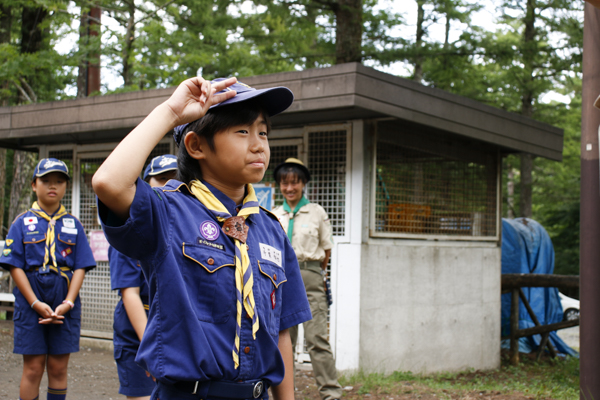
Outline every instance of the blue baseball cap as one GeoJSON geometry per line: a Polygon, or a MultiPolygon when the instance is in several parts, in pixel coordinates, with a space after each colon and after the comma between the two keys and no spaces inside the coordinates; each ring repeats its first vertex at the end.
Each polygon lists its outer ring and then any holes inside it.
{"type": "Polygon", "coordinates": [[[32,180],[33,182],[37,178],[48,174],[52,172],[60,172],[66,175],[67,179],[70,179],[70,177],[67,165],[63,161],[53,158],[44,158],[39,161],[34,170],[32,180]]]}
{"type": "MultiPolygon", "coordinates": [[[[294,96],[291,90],[286,87],[277,87],[261,89],[255,89],[239,81],[224,90],[214,93],[219,94],[234,90],[236,91],[236,95],[232,98],[226,100],[210,107],[211,109],[237,103],[243,102],[251,99],[260,97],[263,106],[270,118],[286,110],[293,102],[294,96]]],[[[178,145],[180,144],[184,131],[192,123],[188,123],[176,127],[174,130],[174,138],[178,145]]],[[[224,80],[227,78],[218,78],[210,82],[213,84],[224,80]]]]}
{"type": "Polygon", "coordinates": [[[154,157],[144,170],[143,178],[145,181],[147,177],[155,176],[167,172],[177,170],[177,157],[170,154],[154,157]]]}

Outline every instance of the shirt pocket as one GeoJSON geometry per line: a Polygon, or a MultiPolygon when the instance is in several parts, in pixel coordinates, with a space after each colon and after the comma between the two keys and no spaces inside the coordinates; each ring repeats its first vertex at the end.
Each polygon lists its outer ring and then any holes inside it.
{"type": "Polygon", "coordinates": [[[77,235],[65,233],[61,232],[62,233],[58,233],[56,243],[56,255],[57,261],[62,257],[63,261],[58,263],[61,265],[65,265],[73,269],[74,265],[75,253],[77,241],[77,235]]]}
{"type": "Polygon", "coordinates": [[[294,225],[294,245],[296,240],[300,248],[304,250],[306,256],[311,255],[318,249],[319,245],[319,230],[317,225],[309,222],[310,223],[305,223],[294,225]]]}
{"type": "Polygon", "coordinates": [[[268,296],[267,307],[267,321],[265,321],[265,325],[267,325],[269,333],[274,336],[279,335],[280,318],[282,307],[282,284],[286,282],[287,280],[284,269],[270,262],[264,260],[258,262],[259,269],[261,273],[259,281],[263,292],[268,296]]]}
{"type": "Polygon", "coordinates": [[[45,247],[46,235],[39,234],[31,237],[24,237],[23,242],[25,257],[25,269],[28,269],[32,267],[41,267],[43,263],[45,254],[45,247]]]}
{"type": "Polygon", "coordinates": [[[212,252],[203,246],[187,243],[183,243],[182,252],[186,260],[183,267],[183,273],[186,287],[189,297],[197,300],[194,305],[197,317],[201,321],[217,324],[226,323],[236,309],[234,271],[235,271],[234,256],[226,253],[212,252]]]}

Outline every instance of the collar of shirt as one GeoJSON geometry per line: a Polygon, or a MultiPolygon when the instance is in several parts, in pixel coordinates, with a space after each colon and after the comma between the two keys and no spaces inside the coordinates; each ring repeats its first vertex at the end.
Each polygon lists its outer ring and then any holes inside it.
{"type": "Polygon", "coordinates": [[[202,182],[211,192],[225,207],[232,216],[236,216],[238,213],[237,208],[242,206],[236,206],[235,202],[216,188],[207,182],[204,181],[202,182]]]}

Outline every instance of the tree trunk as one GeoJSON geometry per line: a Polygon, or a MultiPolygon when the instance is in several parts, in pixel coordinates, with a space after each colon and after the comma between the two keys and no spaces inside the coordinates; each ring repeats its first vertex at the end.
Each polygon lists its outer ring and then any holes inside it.
{"type": "MultiPolygon", "coordinates": [[[[532,117],[533,113],[533,99],[534,95],[533,91],[534,77],[535,37],[535,0],[527,0],[527,8],[524,22],[525,26],[523,37],[524,42],[523,49],[523,54],[524,70],[526,74],[521,101],[522,105],[521,114],[527,117],[532,117]]],[[[520,206],[520,213],[521,217],[532,218],[532,184],[533,156],[529,154],[521,154],[521,170],[520,177],[521,181],[520,206]]]]}
{"type": "Polygon", "coordinates": [[[515,217],[514,208],[514,171],[512,165],[508,164],[507,167],[508,171],[507,182],[507,201],[508,207],[507,214],[507,218],[512,219],[515,217]]]}
{"type": "MultiPolygon", "coordinates": [[[[8,5],[0,4],[0,43],[9,43],[11,38],[12,20],[12,8],[8,5]]],[[[3,89],[9,88],[11,82],[5,81],[0,83],[3,89]]],[[[0,102],[0,106],[8,106],[8,98],[2,98],[0,102]]]]}
{"type": "Polygon", "coordinates": [[[361,50],[362,46],[362,0],[338,0],[338,5],[334,7],[334,11],[336,18],[336,64],[352,62],[361,62],[362,58],[361,50]]]}
{"type": "Polygon", "coordinates": [[[423,25],[424,25],[424,8],[423,8],[425,1],[423,0],[417,0],[418,9],[417,18],[417,26],[415,48],[414,69],[413,80],[420,83],[422,82],[423,68],[422,70],[423,57],[422,53],[423,43],[423,38],[425,33],[423,25]]]}
{"type": "Polygon", "coordinates": [[[11,187],[9,209],[9,221],[12,222],[16,216],[31,206],[31,196],[32,192],[30,184],[33,171],[35,164],[36,155],[32,153],[21,151],[14,151],[13,170],[13,178],[11,187]]]}
{"type": "Polygon", "coordinates": [[[129,8],[129,16],[128,23],[126,28],[125,43],[123,44],[122,57],[122,64],[123,66],[122,75],[124,82],[125,87],[133,83],[133,78],[131,70],[131,66],[129,60],[131,56],[133,49],[133,43],[135,39],[135,5],[133,1],[127,3],[129,8]]]}
{"type": "Polygon", "coordinates": [[[23,7],[22,16],[21,39],[21,53],[34,53],[41,50],[44,38],[47,32],[45,32],[40,28],[44,20],[48,15],[48,10],[43,7],[37,7],[33,8],[27,7],[23,7]]]}
{"type": "Polygon", "coordinates": [[[77,98],[88,97],[87,86],[87,82],[89,59],[88,49],[89,43],[89,12],[82,8],[80,16],[79,41],[79,47],[82,58],[79,64],[77,82],[77,98]]]}
{"type": "Polygon", "coordinates": [[[5,238],[4,221],[4,213],[5,209],[4,200],[5,195],[6,173],[6,148],[0,148],[0,238],[5,238]]]}

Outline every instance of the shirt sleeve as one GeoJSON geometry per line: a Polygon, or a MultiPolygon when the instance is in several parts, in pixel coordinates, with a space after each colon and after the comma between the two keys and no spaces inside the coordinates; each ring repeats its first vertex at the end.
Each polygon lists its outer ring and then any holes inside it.
{"type": "Polygon", "coordinates": [[[25,268],[25,258],[23,238],[23,231],[22,224],[24,219],[17,217],[11,226],[5,240],[4,250],[0,258],[0,266],[8,271],[12,267],[23,269],[25,268]]]}
{"type": "Polygon", "coordinates": [[[285,267],[287,282],[283,284],[282,303],[282,309],[280,317],[280,331],[284,330],[309,320],[312,319],[310,308],[307,298],[306,291],[302,280],[296,255],[289,241],[285,239],[284,243],[285,257],[285,267]]]}
{"type": "Polygon", "coordinates": [[[102,226],[109,244],[121,253],[136,260],[148,261],[147,265],[155,265],[161,261],[169,245],[169,232],[170,216],[164,193],[154,189],[139,178],[136,182],[136,191],[127,220],[121,222],[98,198],[98,209],[102,226]]]}
{"type": "Polygon", "coordinates": [[[111,289],[114,290],[132,287],[141,287],[140,276],[141,278],[140,269],[138,265],[138,261],[124,255],[120,253],[111,246],[108,251],[109,264],[111,280],[111,289]]]}
{"type": "Polygon", "coordinates": [[[76,253],[76,257],[73,270],[82,269],[90,270],[96,267],[96,262],[93,255],[85,230],[83,226],[79,220],[75,218],[75,222],[77,226],[78,234],[76,253]]]}
{"type": "Polygon", "coordinates": [[[326,251],[332,249],[333,245],[332,238],[332,230],[330,221],[328,216],[325,210],[320,206],[319,207],[320,214],[319,219],[319,238],[320,246],[326,251]]]}

